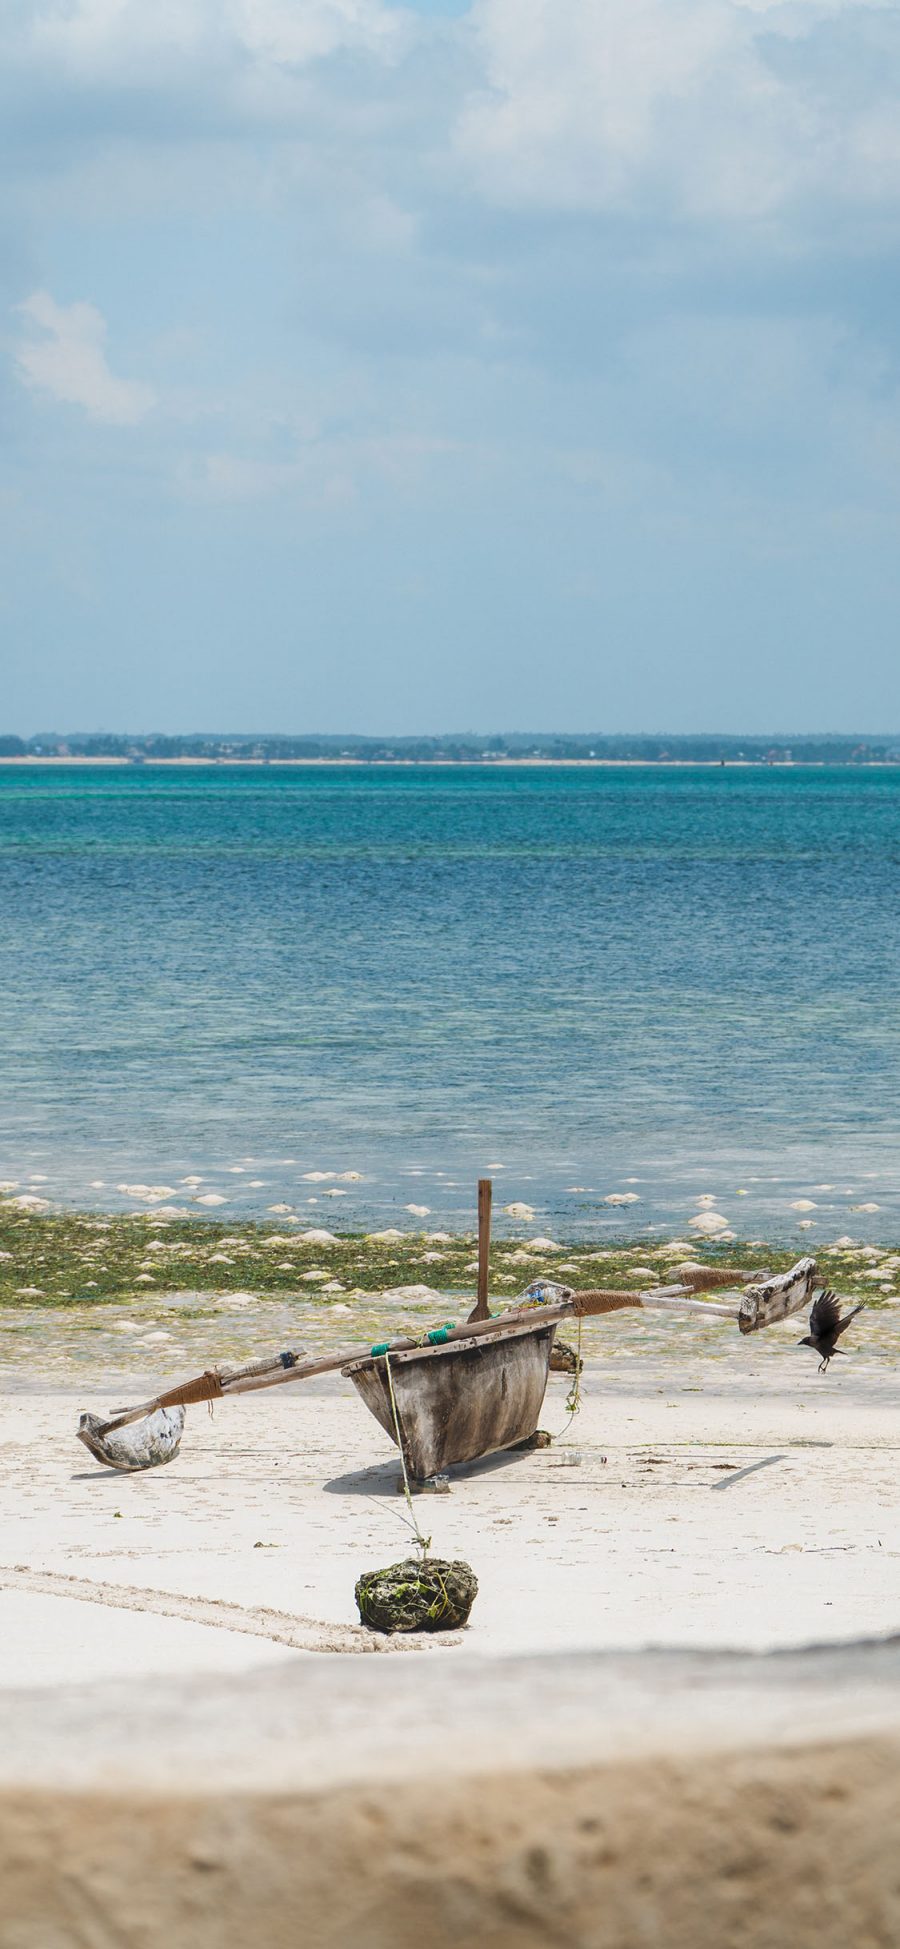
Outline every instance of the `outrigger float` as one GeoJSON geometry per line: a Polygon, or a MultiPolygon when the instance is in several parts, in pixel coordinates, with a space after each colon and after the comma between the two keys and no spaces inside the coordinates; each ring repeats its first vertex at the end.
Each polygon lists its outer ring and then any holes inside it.
{"type": "Polygon", "coordinates": [[[97,1461],[119,1470],[145,1469],[173,1460],[179,1449],[187,1407],[336,1372],[348,1377],[382,1428],[400,1447],[409,1479],[421,1486],[450,1467],[526,1443],[537,1433],[557,1327],[564,1320],[599,1316],[630,1308],[700,1314],[735,1322],[744,1336],[801,1311],[815,1296],[817,1272],[815,1259],[803,1258],[781,1276],[724,1266],[679,1265],[676,1283],[645,1291],[594,1290],[576,1291],[552,1281],[539,1281],[499,1316],[491,1317],[488,1305],[491,1180],[479,1181],[479,1247],[477,1304],[465,1324],[439,1326],[418,1339],[404,1338],[315,1358],[290,1350],[236,1367],[212,1369],[137,1406],[119,1411],[106,1420],[84,1413],[77,1434],[97,1461]],[[712,1301],[697,1296],[706,1291],[717,1295],[712,1301]]]}

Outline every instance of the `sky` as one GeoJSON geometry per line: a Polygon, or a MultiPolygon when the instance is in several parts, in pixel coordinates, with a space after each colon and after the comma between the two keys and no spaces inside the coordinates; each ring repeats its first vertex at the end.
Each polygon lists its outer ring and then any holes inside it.
{"type": "Polygon", "coordinates": [[[838,0],[152,0],[0,0],[0,730],[425,732],[461,730],[900,731],[900,3],[838,0]]]}

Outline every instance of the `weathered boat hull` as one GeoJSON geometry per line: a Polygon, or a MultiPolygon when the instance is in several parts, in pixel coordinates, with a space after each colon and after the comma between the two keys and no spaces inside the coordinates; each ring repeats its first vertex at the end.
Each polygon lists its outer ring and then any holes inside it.
{"type": "MultiPolygon", "coordinates": [[[[536,1430],[545,1394],[556,1324],[537,1321],[516,1327],[496,1338],[467,1340],[391,1354],[390,1371],[404,1458],[409,1475],[420,1481],[441,1473],[450,1466],[496,1452],[528,1439],[536,1430]]],[[[354,1362],[343,1370],[386,1433],[396,1442],[396,1431],[385,1357],[380,1355],[354,1362]]]]}

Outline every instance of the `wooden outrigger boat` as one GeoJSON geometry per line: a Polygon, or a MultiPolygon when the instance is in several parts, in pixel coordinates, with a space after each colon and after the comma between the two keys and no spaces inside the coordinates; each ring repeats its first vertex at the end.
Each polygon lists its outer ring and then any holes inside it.
{"type": "Polygon", "coordinates": [[[390,1355],[390,1383],[385,1356],[369,1356],[351,1363],[341,1371],[352,1380],[363,1401],[392,1440],[396,1440],[395,1415],[408,1476],[419,1482],[444,1473],[449,1467],[519,1445],[535,1434],[547,1385],[556,1322],[517,1323],[488,1338],[471,1337],[455,1342],[397,1352],[390,1355]]]}
{"type": "MultiPolygon", "coordinates": [[[[535,1434],[546,1389],[557,1322],[541,1318],[503,1325],[489,1335],[477,1334],[453,1340],[435,1337],[435,1343],[390,1354],[373,1352],[342,1369],[385,1432],[400,1445],[408,1477],[421,1482],[442,1474],[451,1466],[517,1446],[535,1434]]],[[[478,1188],[478,1226],[479,1246],[477,1299],[469,1325],[489,1320],[488,1283],[492,1181],[482,1178],[478,1188]]]]}
{"type": "Polygon", "coordinates": [[[77,1434],[97,1460],[116,1469],[143,1469],[171,1460],[177,1452],[187,1406],[337,1371],[348,1377],[379,1424],[400,1447],[407,1475],[420,1484],[453,1466],[520,1445],[535,1434],[546,1389],[556,1329],[560,1321],[633,1308],[695,1312],[736,1322],[742,1333],[751,1333],[799,1310],[812,1298],[816,1281],[816,1261],[802,1258],[789,1272],[773,1278],[731,1267],[678,1266],[678,1283],[652,1291],[576,1291],[553,1282],[537,1281],[517,1304],[492,1319],[488,1306],[491,1183],[479,1182],[479,1262],[476,1306],[465,1325],[437,1327],[418,1340],[407,1338],[323,1357],[307,1357],[291,1350],[232,1369],[214,1369],[106,1420],[82,1414],[77,1434]],[[697,1298],[704,1291],[719,1292],[714,1301],[697,1298]],[[721,1289],[738,1287],[744,1292],[727,1297],[721,1289]]]}

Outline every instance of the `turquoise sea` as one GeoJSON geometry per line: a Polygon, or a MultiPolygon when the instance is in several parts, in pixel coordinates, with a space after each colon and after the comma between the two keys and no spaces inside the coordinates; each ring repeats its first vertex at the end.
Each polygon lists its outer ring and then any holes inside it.
{"type": "Polygon", "coordinates": [[[0,768],[0,1179],[27,1195],[120,1210],[161,1203],[238,1218],[281,1204],[328,1228],[472,1224],[476,1175],[491,1170],[497,1206],[520,1200],[534,1208],[534,1223],[499,1222],[526,1235],[681,1233],[705,1194],[739,1234],[804,1240],[900,1236],[900,770],[836,770],[273,767],[0,768]],[[306,1173],[361,1174],[343,1183],[306,1173]]]}

